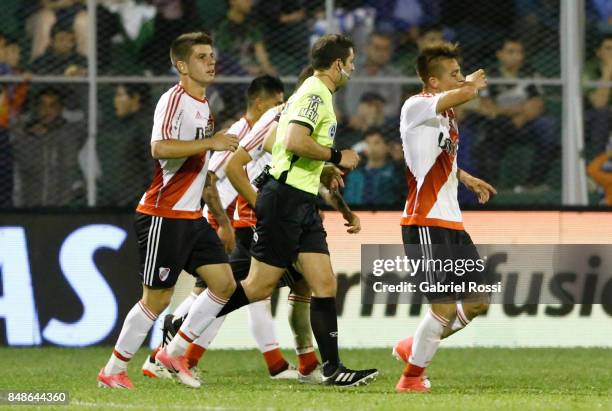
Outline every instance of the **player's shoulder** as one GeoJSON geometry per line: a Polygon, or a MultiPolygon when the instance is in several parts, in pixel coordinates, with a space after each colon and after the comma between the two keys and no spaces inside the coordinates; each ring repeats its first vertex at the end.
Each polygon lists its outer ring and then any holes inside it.
{"type": "Polygon", "coordinates": [[[402,106],[402,112],[406,111],[413,107],[417,106],[421,104],[427,104],[431,102],[431,99],[435,98],[436,95],[431,93],[426,92],[422,92],[411,96],[405,100],[402,106]]]}

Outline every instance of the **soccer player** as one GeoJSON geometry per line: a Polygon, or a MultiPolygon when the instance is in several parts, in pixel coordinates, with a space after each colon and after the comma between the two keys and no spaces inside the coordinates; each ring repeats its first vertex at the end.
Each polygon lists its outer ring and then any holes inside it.
{"type": "MultiPolygon", "coordinates": [[[[208,291],[198,296],[185,323],[184,332],[191,336],[194,319],[214,319],[235,288],[235,284],[223,245],[202,214],[201,200],[204,189],[216,191],[207,172],[207,152],[213,150],[236,150],[238,138],[221,132],[213,135],[214,123],[205,93],[215,76],[215,58],[210,37],[201,31],[181,35],[175,39],[170,48],[170,59],[179,74],[179,83],[162,95],[156,107],[151,140],[151,152],[155,162],[155,173],[153,181],[137,206],[135,227],[139,246],[143,287],[143,297],[128,313],[113,352],[97,378],[99,386],[111,388],[134,388],[126,372],[129,361],[140,347],[157,317],[169,304],[177,278],[183,269],[202,277],[208,284],[208,291]]],[[[234,236],[229,221],[218,203],[209,205],[226,233],[225,238],[231,242],[234,236]]],[[[171,359],[172,366],[181,370],[184,384],[199,386],[199,382],[191,374],[184,359],[171,359]]]]}
{"type": "MultiPolygon", "coordinates": [[[[245,246],[247,253],[252,236],[249,219],[246,226],[237,207],[238,194],[225,174],[224,167],[231,152],[216,151],[211,157],[209,164],[209,172],[213,173],[221,204],[236,229],[238,242],[230,254],[229,258],[235,280],[240,281],[247,277],[250,264],[250,255],[244,255],[245,246]]],[[[240,142],[253,132],[258,137],[262,128],[261,118],[263,113],[276,112],[276,107],[283,102],[284,87],[280,79],[267,75],[254,78],[246,92],[247,108],[245,115],[229,127],[227,133],[237,135],[240,142]]],[[[272,379],[297,379],[298,375],[295,367],[287,362],[280,351],[274,324],[270,311],[270,300],[266,299],[248,305],[249,321],[250,328],[267,365],[272,379]]],[[[310,351],[303,347],[299,353],[300,367],[308,370],[317,366],[318,362],[312,348],[311,333],[307,315],[305,321],[301,317],[308,314],[310,291],[304,284],[295,284],[299,289],[291,295],[292,308],[289,322],[293,325],[307,323],[308,327],[299,329],[296,339],[309,341],[310,351]]],[[[206,288],[205,282],[198,277],[192,293],[164,321],[164,340],[175,335],[195,298],[206,288]]],[[[216,319],[206,331],[188,347],[185,356],[192,371],[197,374],[195,367],[218,332],[226,316],[224,316],[216,319]]],[[[143,375],[151,377],[170,377],[166,369],[155,362],[156,348],[143,364],[143,375]]],[[[219,228],[214,216],[209,210],[207,219],[213,228],[219,228]]],[[[290,285],[302,276],[294,271],[288,278],[290,285]]],[[[264,126],[269,123],[266,119],[264,126]]]]}
{"type": "MultiPolygon", "coordinates": [[[[451,257],[466,253],[472,258],[478,258],[478,253],[463,225],[457,198],[458,181],[462,183],[477,195],[479,202],[484,205],[495,191],[492,186],[458,168],[456,155],[459,144],[459,136],[454,108],[477,97],[478,91],[487,85],[485,73],[482,68],[464,78],[459,65],[459,54],[457,46],[446,42],[423,49],[417,59],[417,72],[423,84],[423,92],[406,100],[401,110],[400,129],[407,168],[406,172],[409,191],[401,221],[403,241],[405,245],[421,244],[425,257],[435,259],[437,255],[436,245],[443,245],[451,250],[451,257]]],[[[442,339],[463,328],[476,316],[485,312],[488,307],[488,297],[484,295],[474,295],[430,292],[425,294],[432,306],[419,325],[414,336],[401,341],[394,347],[394,355],[406,363],[405,369],[396,387],[396,392],[429,391],[430,385],[424,371],[431,361],[442,339]]],[[[450,274],[444,279],[435,272],[424,272],[427,281],[432,285],[436,283],[461,282],[461,278],[481,282],[485,280],[475,272],[462,278],[450,274]]]]}
{"type": "MultiPolygon", "coordinates": [[[[327,160],[346,169],[356,168],[359,158],[353,150],[334,150],[333,145],[337,124],[332,101],[333,93],[346,83],[354,69],[354,54],[352,41],[343,35],[334,34],[321,37],[314,45],[311,52],[311,64],[315,71],[290,98],[280,118],[273,150],[270,176],[258,194],[256,204],[257,224],[251,249],[251,265],[247,279],[241,282],[219,315],[224,315],[251,302],[268,298],[286,269],[296,262],[313,292],[311,303],[311,324],[323,361],[322,383],[339,386],[353,386],[367,383],[378,375],[377,369],[349,370],[341,364],[338,352],[337,314],[335,305],[336,279],[331,265],[324,227],[316,206],[316,200],[324,164],[327,160]]],[[[180,331],[165,350],[171,359],[181,358],[192,338],[180,331]]]]}

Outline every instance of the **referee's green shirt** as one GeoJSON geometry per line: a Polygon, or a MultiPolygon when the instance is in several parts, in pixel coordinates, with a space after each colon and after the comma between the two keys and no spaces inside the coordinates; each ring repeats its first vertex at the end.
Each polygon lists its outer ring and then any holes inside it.
{"type": "Polygon", "coordinates": [[[272,150],[272,166],[270,172],[274,178],[296,188],[317,195],[320,182],[320,176],[325,163],[324,161],[302,158],[285,149],[284,143],[289,123],[297,123],[310,129],[312,137],[318,144],[332,148],[336,131],[337,124],[332,102],[332,93],[321,80],[313,76],[307,79],[302,85],[289,99],[285,108],[281,114],[278,125],[275,143],[272,150]]]}

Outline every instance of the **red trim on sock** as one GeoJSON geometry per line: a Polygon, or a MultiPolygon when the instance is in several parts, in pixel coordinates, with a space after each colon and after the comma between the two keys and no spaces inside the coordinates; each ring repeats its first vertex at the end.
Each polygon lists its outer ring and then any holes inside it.
{"type": "Polygon", "coordinates": [[[190,343],[194,342],[193,341],[193,339],[189,337],[183,332],[180,329],[177,334],[179,335],[185,340],[190,343]]]}
{"type": "Polygon", "coordinates": [[[463,312],[463,310],[458,307],[457,308],[456,313],[458,318],[461,323],[465,326],[470,322],[467,318],[463,312]]]}
{"type": "Polygon", "coordinates": [[[445,327],[448,325],[448,320],[445,319],[434,312],[432,310],[429,311],[433,317],[445,327]]]}
{"type": "Polygon", "coordinates": [[[154,321],[158,318],[157,317],[145,304],[141,299],[138,303],[141,309],[145,314],[147,317],[153,321],[154,321]]]}
{"type": "Polygon", "coordinates": [[[300,296],[292,294],[291,293],[288,297],[288,300],[291,301],[295,301],[307,303],[310,303],[311,299],[308,297],[300,296]]]}
{"type": "Polygon", "coordinates": [[[206,289],[207,294],[211,300],[220,305],[224,305],[226,304],[228,300],[224,299],[221,298],[212,293],[208,288],[207,291],[206,289]]]}
{"type": "Polygon", "coordinates": [[[113,355],[114,355],[119,359],[122,361],[127,362],[129,362],[131,358],[128,358],[119,353],[117,350],[113,350],[113,355]]]}
{"type": "Polygon", "coordinates": [[[284,358],[280,349],[277,348],[263,353],[264,360],[265,360],[268,367],[269,373],[273,376],[287,369],[289,364],[287,362],[284,358]]]}
{"type": "Polygon", "coordinates": [[[161,348],[162,347],[158,347],[156,348],[152,351],[150,355],[150,359],[153,361],[155,361],[156,354],[158,353],[161,348]]]}
{"type": "Polygon", "coordinates": [[[303,375],[307,375],[311,373],[319,364],[318,359],[314,351],[310,351],[310,352],[298,355],[299,367],[299,372],[303,375]]]}
{"type": "Polygon", "coordinates": [[[201,358],[207,350],[203,347],[192,342],[188,347],[184,355],[188,362],[190,368],[197,366],[201,358]]]}
{"type": "Polygon", "coordinates": [[[424,367],[419,367],[413,364],[409,363],[405,366],[403,373],[404,377],[418,377],[422,375],[425,369],[424,367]]]}

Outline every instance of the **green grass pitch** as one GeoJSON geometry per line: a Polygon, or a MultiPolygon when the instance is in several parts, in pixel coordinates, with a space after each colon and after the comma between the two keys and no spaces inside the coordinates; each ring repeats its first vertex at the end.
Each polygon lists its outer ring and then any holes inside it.
{"type": "MultiPolygon", "coordinates": [[[[204,384],[200,390],[189,389],[173,382],[146,379],[139,372],[147,351],[143,349],[131,362],[129,372],[136,387],[135,391],[97,389],[95,378],[111,351],[108,347],[79,349],[41,348],[0,348],[3,370],[0,376],[0,390],[64,390],[69,392],[71,405],[41,406],[37,409],[85,410],[90,409],[128,410],[146,409],[151,410],[271,410],[439,410],[520,410],[612,410],[612,349],[504,349],[494,348],[440,349],[429,371],[434,391],[427,394],[394,394],[394,387],[403,366],[392,358],[389,349],[341,350],[343,361],[350,367],[378,367],[381,373],[377,381],[368,386],[351,389],[341,389],[319,386],[306,386],[288,381],[273,381],[268,378],[261,355],[256,350],[209,350],[202,360],[204,384]]],[[[295,361],[295,356],[286,350],[286,358],[295,361]]],[[[0,409],[9,409],[7,405],[0,405],[0,409]]]]}

